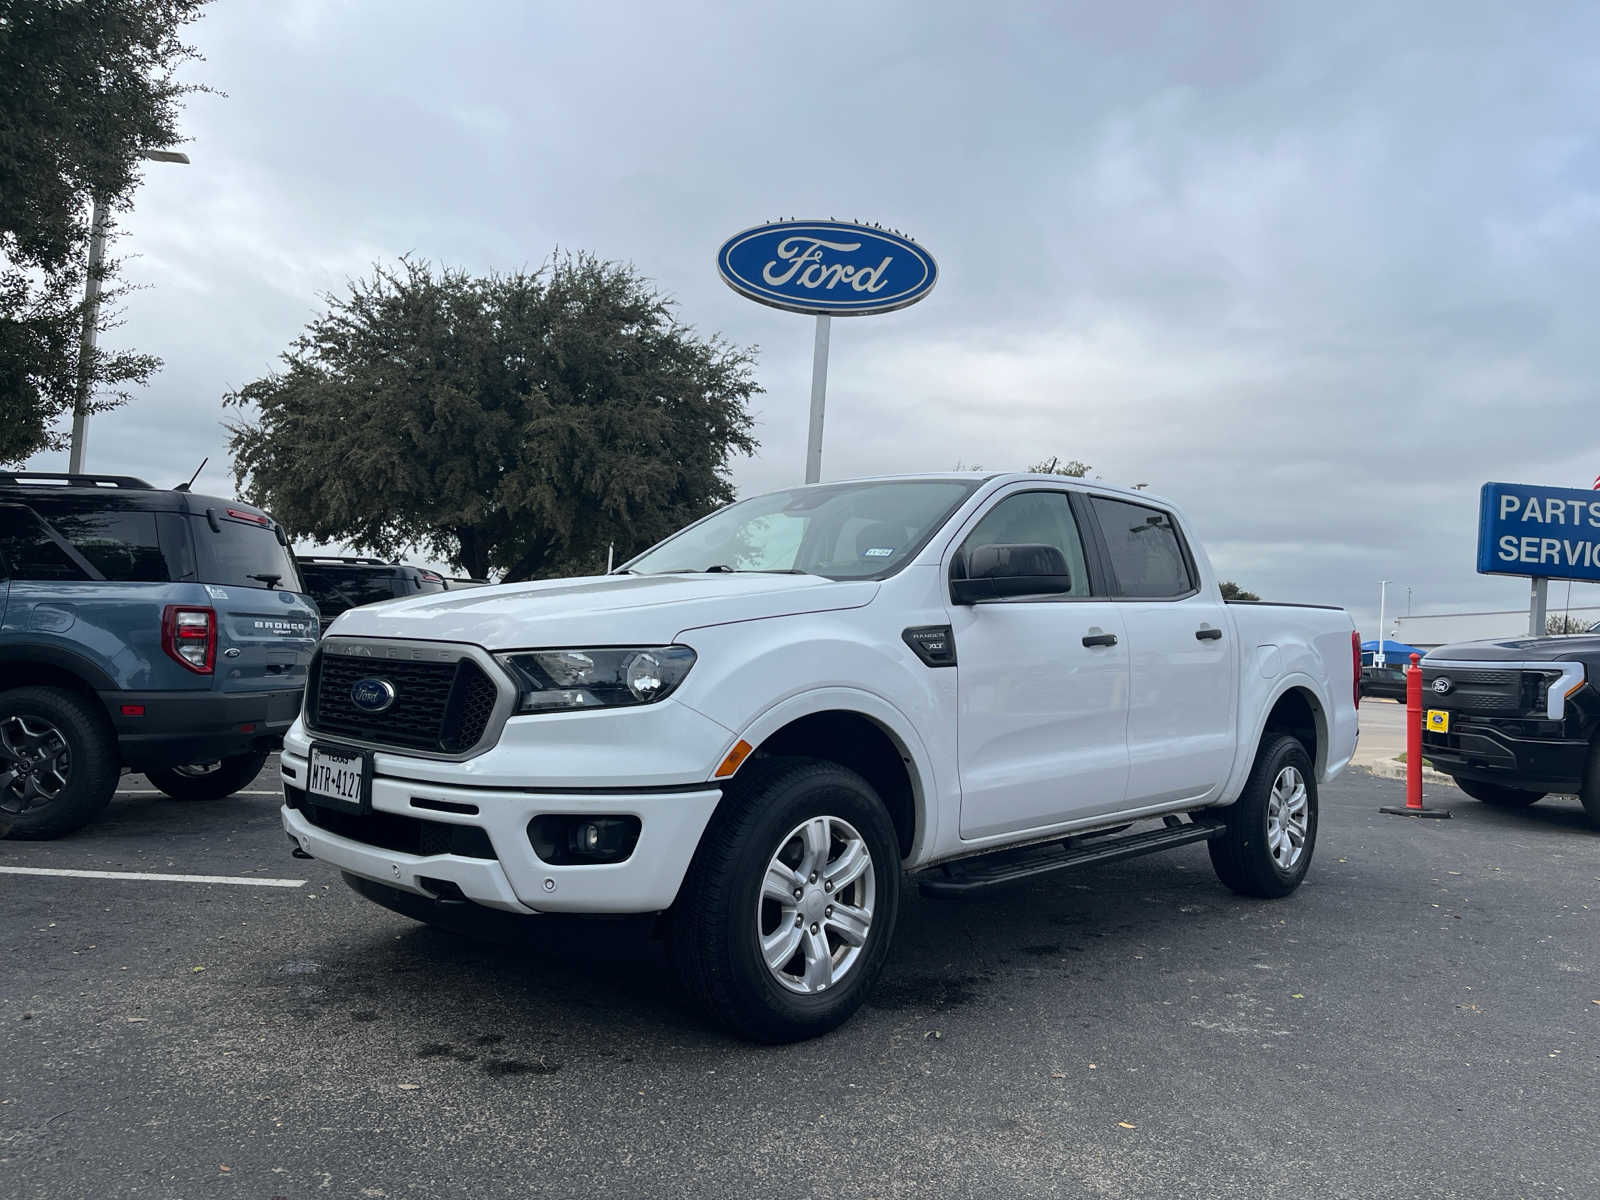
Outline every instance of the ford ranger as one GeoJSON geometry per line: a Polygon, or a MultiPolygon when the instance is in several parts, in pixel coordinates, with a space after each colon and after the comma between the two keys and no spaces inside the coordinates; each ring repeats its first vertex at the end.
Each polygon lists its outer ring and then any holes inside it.
{"type": "Polygon", "coordinates": [[[333,863],[364,896],[423,920],[471,905],[513,913],[658,913],[686,989],[735,1032],[768,1042],[812,1036],[839,1024],[862,1002],[885,960],[907,877],[929,895],[952,896],[1053,871],[1204,841],[1221,882],[1245,896],[1284,897],[1303,880],[1317,842],[1318,787],[1348,764],[1356,743],[1360,651],[1349,615],[1336,608],[1222,601],[1215,575],[1174,506],[1148,495],[1055,476],[950,474],[811,485],[729,504],[605,576],[497,586],[351,609],[333,624],[312,661],[304,710],[284,741],[282,820],[298,854],[333,863]]]}

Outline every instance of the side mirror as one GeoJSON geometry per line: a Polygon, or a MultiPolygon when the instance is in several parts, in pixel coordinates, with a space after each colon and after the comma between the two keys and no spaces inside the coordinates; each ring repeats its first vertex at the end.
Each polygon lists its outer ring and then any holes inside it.
{"type": "Polygon", "coordinates": [[[980,546],[969,553],[964,564],[958,560],[956,567],[959,575],[950,580],[950,602],[959,605],[970,605],[991,599],[1067,594],[1072,590],[1072,579],[1064,555],[1057,547],[1041,544],[999,544],[980,546]]]}

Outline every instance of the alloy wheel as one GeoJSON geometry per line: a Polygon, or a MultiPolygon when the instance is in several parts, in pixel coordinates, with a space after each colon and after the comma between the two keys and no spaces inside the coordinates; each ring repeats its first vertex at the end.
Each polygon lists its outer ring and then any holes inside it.
{"type": "Polygon", "coordinates": [[[1278,868],[1285,872],[1291,871],[1298,863],[1303,854],[1308,835],[1310,815],[1309,795],[1304,779],[1296,766],[1286,766],[1277,775],[1267,804],[1267,848],[1278,868]]]}
{"type": "Polygon", "coordinates": [[[877,897],[875,872],[868,844],[852,825],[838,817],[818,816],[798,825],[780,842],[767,867],[757,903],[756,928],[761,956],[772,976],[788,990],[804,994],[819,993],[836,986],[858,962],[870,933],[877,897]]]}
{"type": "Polygon", "coordinates": [[[65,737],[55,725],[36,715],[14,714],[0,719],[0,810],[18,815],[49,804],[66,788],[70,780],[71,752],[65,737]]]}

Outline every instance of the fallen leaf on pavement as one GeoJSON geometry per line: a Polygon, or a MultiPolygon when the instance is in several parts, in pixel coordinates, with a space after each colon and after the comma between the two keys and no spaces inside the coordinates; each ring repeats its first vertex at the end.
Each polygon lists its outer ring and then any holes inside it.
{"type": "Polygon", "coordinates": [[[1135,1129],[1136,1125],[1126,1122],[1118,1122],[1118,1126],[1125,1129],[1135,1129]]]}
{"type": "Polygon", "coordinates": [[[418,1090],[421,1085],[414,1083],[402,1083],[397,1086],[402,1090],[418,1090]]]}

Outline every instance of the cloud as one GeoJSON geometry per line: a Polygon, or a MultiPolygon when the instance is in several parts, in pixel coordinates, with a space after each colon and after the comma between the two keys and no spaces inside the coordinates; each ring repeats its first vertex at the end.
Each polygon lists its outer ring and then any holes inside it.
{"type": "Polygon", "coordinates": [[[1108,481],[1145,482],[1185,506],[1222,571],[1267,596],[1346,604],[1373,626],[1380,578],[1411,587],[1416,609],[1518,607],[1527,585],[1473,574],[1477,486],[1491,477],[1586,486],[1600,469],[1592,295],[1600,238],[1600,9],[1549,5],[1537,21],[1506,5],[1357,3],[1332,9],[1242,3],[998,6],[939,3],[779,7],[352,3],[215,6],[194,29],[208,60],[191,72],[229,94],[189,101],[192,167],[149,169],[122,246],[139,283],[116,341],[162,353],[168,368],[133,406],[94,422],[90,465],[176,480],[212,454],[202,485],[227,489],[218,397],[264,372],[316,310],[318,293],[404,251],[477,270],[537,264],[558,244],[633,262],[678,300],[685,321],[761,347],[760,456],[735,467],[745,490],[796,483],[803,472],[811,322],[742,301],[716,279],[712,256],[732,231],[777,216],[858,216],[909,231],[940,259],[940,286],[912,310],[834,323],[824,476],[947,468],[957,460],[1005,470],[1053,453],[1089,460],[1108,481]]]}

